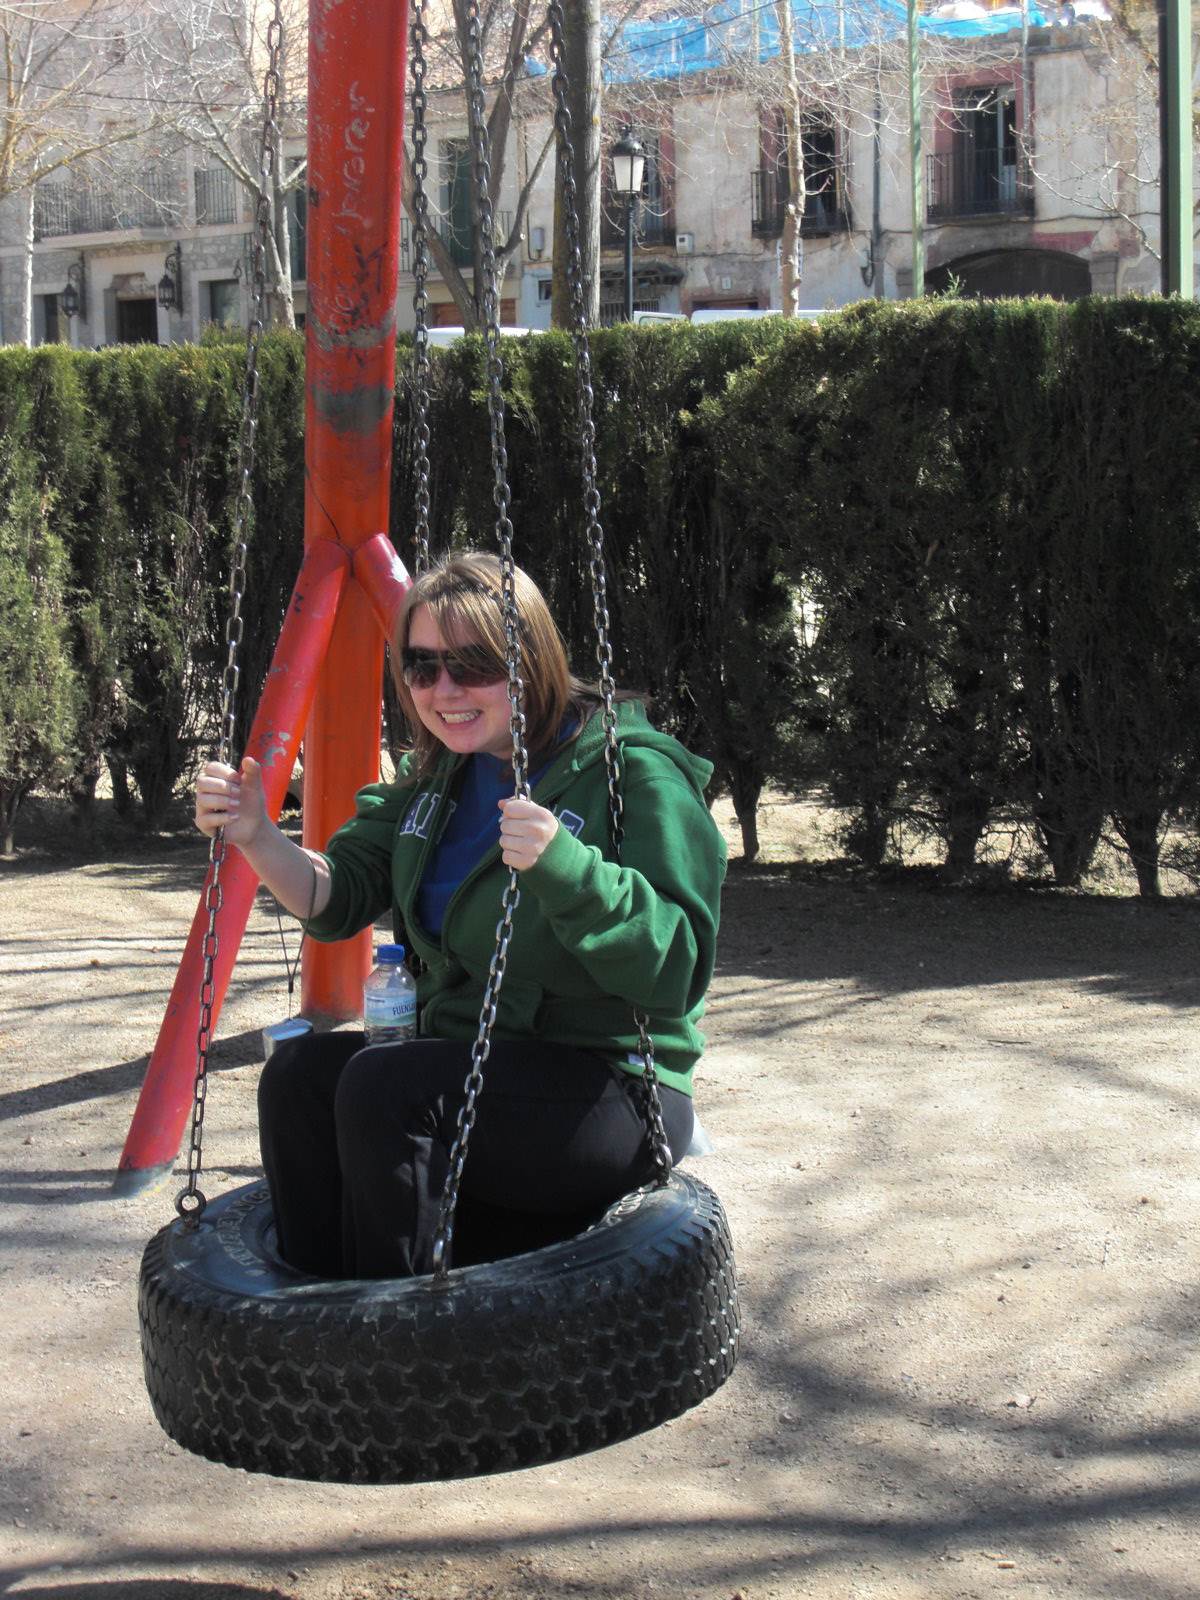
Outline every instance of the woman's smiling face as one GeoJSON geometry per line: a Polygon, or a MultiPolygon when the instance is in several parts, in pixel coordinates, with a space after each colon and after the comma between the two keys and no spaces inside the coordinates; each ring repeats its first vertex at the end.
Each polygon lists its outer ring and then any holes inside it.
{"type": "MultiPolygon", "coordinates": [[[[443,662],[436,683],[427,689],[412,684],[409,689],[417,715],[425,727],[447,748],[460,755],[487,753],[502,759],[511,756],[510,707],[506,676],[493,683],[468,687],[453,682],[443,662]]],[[[407,645],[412,650],[439,651],[476,644],[475,638],[465,632],[445,638],[427,605],[419,605],[409,617],[407,645]]]]}

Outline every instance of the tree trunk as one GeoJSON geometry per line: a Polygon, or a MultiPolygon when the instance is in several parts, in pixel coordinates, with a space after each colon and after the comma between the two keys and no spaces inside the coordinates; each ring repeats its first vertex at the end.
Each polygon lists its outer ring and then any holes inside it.
{"type": "Polygon", "coordinates": [[[110,753],[105,758],[109,770],[112,786],[114,811],[118,817],[125,818],[132,813],[134,801],[130,786],[128,766],[122,758],[110,753]]]}
{"type": "Polygon", "coordinates": [[[1114,826],[1128,851],[1136,872],[1140,895],[1151,898],[1161,896],[1160,861],[1160,828],[1163,814],[1159,811],[1149,811],[1130,814],[1113,815],[1114,826]]]}
{"type": "Polygon", "coordinates": [[[1066,807],[1040,803],[1035,805],[1034,815],[1039,841],[1050,860],[1055,882],[1060,887],[1077,888],[1090,864],[1102,832],[1103,813],[1086,814],[1075,812],[1066,807]]]}
{"type": "Polygon", "coordinates": [[[844,844],[848,854],[869,869],[876,870],[882,866],[887,846],[890,826],[890,820],[887,812],[875,804],[865,801],[845,831],[844,844]]]}
{"type": "Polygon", "coordinates": [[[988,805],[964,801],[962,804],[952,807],[948,818],[946,859],[943,868],[943,876],[948,883],[956,884],[964,881],[975,867],[977,849],[987,821],[988,805]]]}
{"type": "Polygon", "coordinates": [[[84,834],[90,834],[94,823],[95,797],[100,771],[98,759],[76,768],[70,779],[69,790],[74,825],[84,834]]]}
{"type": "Polygon", "coordinates": [[[2,844],[1,855],[12,856],[15,848],[15,823],[20,808],[32,785],[27,782],[18,781],[9,785],[0,780],[0,840],[2,844]]]}
{"type": "Polygon", "coordinates": [[[28,347],[32,345],[32,298],[35,188],[31,183],[22,195],[22,238],[23,246],[20,262],[20,286],[17,323],[12,332],[12,342],[28,347]]]}
{"type": "Polygon", "coordinates": [[[794,52],[790,0],[775,0],[775,11],[780,33],[780,56],[784,79],[783,107],[789,186],[788,198],[784,212],[781,245],[781,310],[785,316],[794,316],[800,310],[803,263],[801,243],[801,226],[806,200],[806,190],[803,155],[803,118],[794,52]]]}
{"type": "Polygon", "coordinates": [[[281,186],[276,182],[273,186],[273,227],[268,264],[268,282],[272,290],[275,311],[266,319],[271,324],[295,330],[294,301],[291,276],[287,210],[281,186]]]}
{"type": "Polygon", "coordinates": [[[763,775],[756,764],[752,766],[742,765],[731,765],[728,770],[728,778],[731,796],[742,836],[743,858],[748,864],[756,859],[760,848],[757,824],[757,809],[764,783],[763,775]]]}
{"type": "MultiPolygon", "coordinates": [[[[600,292],[599,272],[600,244],[601,144],[601,26],[598,0],[564,0],[564,66],[567,76],[567,103],[570,111],[585,316],[589,327],[598,321],[600,292]]],[[[556,160],[555,173],[553,272],[551,319],[554,327],[570,327],[571,307],[567,267],[566,203],[561,162],[556,160]]]]}

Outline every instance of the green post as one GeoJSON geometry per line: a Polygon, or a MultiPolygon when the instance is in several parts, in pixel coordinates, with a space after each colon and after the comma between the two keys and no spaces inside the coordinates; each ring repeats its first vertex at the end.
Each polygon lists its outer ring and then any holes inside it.
{"type": "MultiPolygon", "coordinates": [[[[907,0],[908,56],[912,209],[912,297],[924,296],[925,256],[924,232],[923,163],[921,132],[921,90],[917,0],[907,0]]],[[[1175,4],[1186,3],[1186,0],[1160,0],[1160,3],[1175,4]]]]}
{"type": "Polygon", "coordinates": [[[1158,0],[1161,244],[1161,293],[1189,298],[1194,295],[1193,203],[1192,180],[1192,50],[1189,0],[1158,0]]]}

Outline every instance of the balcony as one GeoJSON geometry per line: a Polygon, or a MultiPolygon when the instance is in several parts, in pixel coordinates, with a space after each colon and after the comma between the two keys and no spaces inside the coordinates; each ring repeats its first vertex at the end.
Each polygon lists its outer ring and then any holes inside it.
{"type": "Polygon", "coordinates": [[[237,221],[236,185],[232,174],[225,168],[195,169],[194,174],[195,219],[197,224],[227,224],[237,221]]]}
{"type": "MultiPolygon", "coordinates": [[[[635,213],[635,243],[649,247],[674,246],[676,234],[673,208],[661,205],[651,210],[644,201],[637,206],[635,213]]],[[[602,250],[623,250],[625,241],[626,215],[624,208],[607,196],[601,213],[600,246],[602,250]]]]}
{"type": "MultiPolygon", "coordinates": [[[[817,181],[821,188],[807,188],[801,223],[802,236],[816,236],[846,229],[850,221],[841,172],[826,168],[817,181]]],[[[751,171],[751,233],[757,238],[776,238],[782,235],[786,207],[790,194],[789,174],[765,169],[751,171]]]]}
{"type": "MultiPolygon", "coordinates": [[[[456,266],[470,268],[473,264],[472,238],[469,231],[455,226],[449,217],[432,217],[431,221],[434,229],[448,249],[452,261],[456,266]]],[[[400,271],[411,274],[413,268],[412,229],[410,219],[406,216],[401,218],[400,271]]],[[[501,244],[509,238],[513,224],[513,212],[508,210],[494,212],[496,241],[501,244]]]]}
{"type": "Polygon", "coordinates": [[[36,189],[34,205],[34,240],[85,234],[154,228],[164,229],[178,225],[184,213],[183,197],[176,173],[155,171],[141,173],[135,180],[118,183],[112,180],[44,182],[36,189]]]}
{"type": "Polygon", "coordinates": [[[927,219],[931,221],[987,215],[1033,215],[1034,203],[1028,168],[1018,157],[1003,154],[995,149],[979,149],[972,144],[962,143],[947,151],[936,153],[927,157],[927,219]]]}

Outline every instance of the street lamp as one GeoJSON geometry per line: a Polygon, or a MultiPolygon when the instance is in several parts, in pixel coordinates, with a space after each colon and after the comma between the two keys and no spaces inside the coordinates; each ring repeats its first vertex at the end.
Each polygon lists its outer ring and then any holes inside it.
{"type": "Polygon", "coordinates": [[[168,312],[172,310],[183,313],[183,295],[182,258],[181,245],[177,242],[164,261],[165,271],[157,286],[157,301],[159,306],[168,312]]]}
{"type": "Polygon", "coordinates": [[[625,321],[633,321],[633,264],[634,208],[641,192],[646,158],[644,148],[633,136],[628,125],[611,151],[614,196],[625,201],[626,213],[625,244],[625,321]]]}
{"type": "Polygon", "coordinates": [[[82,252],[78,261],[67,268],[67,284],[62,292],[60,302],[63,313],[70,319],[80,314],[86,318],[86,292],[84,274],[84,258],[82,252]]]}

